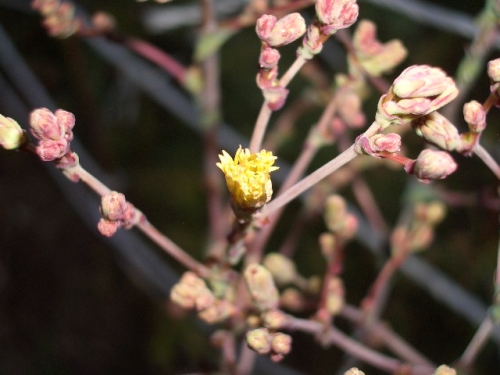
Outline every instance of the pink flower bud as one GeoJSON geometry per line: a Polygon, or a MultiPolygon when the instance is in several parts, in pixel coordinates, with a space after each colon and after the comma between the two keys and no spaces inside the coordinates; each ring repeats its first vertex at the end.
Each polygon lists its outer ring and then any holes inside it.
{"type": "Polygon", "coordinates": [[[362,111],[361,104],[361,98],[354,91],[348,90],[344,90],[343,94],[339,97],[339,105],[338,110],[341,117],[347,125],[354,128],[358,128],[362,126],[365,121],[365,117],[362,111]]]}
{"type": "Polygon", "coordinates": [[[321,26],[318,22],[314,22],[308,27],[306,36],[303,39],[302,46],[297,49],[297,54],[301,56],[306,60],[310,60],[316,55],[320,53],[323,47],[322,34],[321,30],[321,26]]]}
{"type": "Polygon", "coordinates": [[[399,151],[401,147],[401,135],[394,133],[390,133],[388,134],[376,134],[369,139],[370,144],[372,152],[379,152],[386,151],[384,152],[394,153],[399,151]]]}
{"type": "Polygon", "coordinates": [[[414,65],[404,70],[395,80],[393,84],[393,92],[401,98],[420,97],[429,97],[439,95],[445,91],[450,85],[454,85],[453,80],[447,76],[445,72],[438,68],[432,67],[425,65],[414,65]]]}
{"type": "Polygon", "coordinates": [[[413,121],[412,125],[418,135],[424,138],[428,142],[435,145],[444,150],[452,151],[460,147],[462,142],[457,129],[450,121],[437,112],[433,112],[425,116],[419,118],[413,121]]]}
{"type": "Polygon", "coordinates": [[[278,50],[273,48],[271,48],[265,44],[264,44],[259,57],[259,64],[261,68],[268,69],[274,68],[277,65],[280,58],[280,54],[278,50]]]}
{"type": "Polygon", "coordinates": [[[247,287],[254,302],[259,309],[263,311],[277,308],[279,295],[270,272],[262,266],[258,264],[251,264],[244,270],[244,276],[247,287]]]}
{"type": "Polygon", "coordinates": [[[68,138],[67,134],[71,132],[75,124],[75,117],[73,113],[60,109],[58,109],[54,114],[57,119],[58,125],[60,126],[61,130],[65,135],[65,138],[68,138]]]}
{"type": "Polygon", "coordinates": [[[356,0],[317,0],[315,6],[318,19],[325,25],[322,29],[323,33],[330,35],[334,34],[337,30],[349,27],[357,20],[359,9],[358,5],[356,4],[356,0]]]}
{"type": "Polygon", "coordinates": [[[247,332],[246,337],[246,341],[249,348],[255,351],[260,354],[268,354],[271,350],[271,336],[269,332],[266,328],[259,328],[247,332]]]}
{"type": "Polygon", "coordinates": [[[18,148],[24,144],[28,142],[25,131],[21,128],[17,122],[11,118],[5,117],[0,114],[0,145],[5,149],[9,150],[18,148]]]}
{"type": "Polygon", "coordinates": [[[280,332],[276,332],[272,337],[271,342],[271,348],[274,354],[285,355],[289,353],[291,350],[292,338],[288,335],[280,332]]]}
{"type": "Polygon", "coordinates": [[[289,92],[289,90],[281,86],[276,86],[272,87],[267,87],[262,90],[263,95],[265,99],[268,103],[269,108],[274,111],[281,109],[285,103],[287,97],[289,92]]]}
{"type": "MultiPolygon", "coordinates": [[[[79,158],[77,154],[73,152],[69,151],[70,152],[65,153],[65,155],[59,159],[56,160],[56,167],[60,169],[67,169],[72,168],[78,165],[79,163],[79,158]]],[[[79,178],[76,175],[76,179],[77,178],[75,182],[77,182],[79,178]]]]}
{"type": "Polygon", "coordinates": [[[306,26],[303,17],[298,13],[293,13],[285,16],[277,21],[275,16],[264,15],[257,20],[256,30],[258,37],[270,46],[275,47],[279,47],[290,43],[301,37],[306,32],[306,26]]]}
{"type": "Polygon", "coordinates": [[[113,236],[116,232],[120,225],[119,223],[115,221],[111,221],[101,218],[98,224],[97,228],[101,234],[107,237],[109,237],[113,236]]]}
{"type": "Polygon", "coordinates": [[[45,140],[40,140],[36,148],[36,152],[42,161],[52,161],[63,157],[69,150],[67,141],[64,139],[54,140],[49,139],[45,140]]]}
{"type": "Polygon", "coordinates": [[[115,191],[113,191],[101,197],[101,211],[104,217],[110,220],[114,221],[118,221],[122,220],[125,212],[127,208],[127,202],[124,195],[115,191]]]}
{"type": "Polygon", "coordinates": [[[497,59],[493,60],[492,60],[488,62],[487,69],[487,73],[491,80],[491,81],[495,83],[500,82],[500,58],[497,59]]]}
{"type": "Polygon", "coordinates": [[[288,317],[283,311],[279,310],[273,310],[266,312],[263,316],[263,323],[265,327],[274,330],[282,328],[285,326],[288,320],[288,317]]]}
{"type": "Polygon", "coordinates": [[[464,104],[463,112],[465,121],[468,123],[470,131],[476,133],[481,133],[486,127],[486,114],[482,105],[474,100],[464,104]]]}
{"type": "Polygon", "coordinates": [[[65,130],[60,125],[57,118],[49,109],[45,108],[41,108],[35,110],[31,112],[30,116],[30,120],[31,132],[37,139],[42,140],[58,140],[64,137],[65,130]]]}
{"type": "Polygon", "coordinates": [[[198,313],[198,317],[202,320],[209,324],[213,324],[221,322],[225,320],[234,314],[236,310],[233,304],[228,301],[224,300],[215,300],[213,304],[204,310],[203,310],[198,313]]]}
{"type": "Polygon", "coordinates": [[[209,291],[205,284],[206,283],[193,272],[185,272],[177,284],[175,284],[170,293],[170,299],[185,309],[192,309],[196,307],[205,308],[211,305],[214,299],[207,298],[209,291]]]}
{"type": "Polygon", "coordinates": [[[406,165],[404,170],[409,174],[413,174],[420,180],[426,183],[430,181],[430,180],[443,179],[447,177],[457,169],[457,165],[451,156],[446,151],[436,151],[428,149],[424,149],[420,154],[416,160],[406,165]]]}

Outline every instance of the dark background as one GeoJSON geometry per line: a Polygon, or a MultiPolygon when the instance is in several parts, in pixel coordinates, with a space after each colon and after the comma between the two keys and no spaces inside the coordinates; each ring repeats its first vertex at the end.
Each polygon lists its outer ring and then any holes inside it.
{"type": "MultiPolygon", "coordinates": [[[[174,374],[216,369],[217,363],[207,339],[191,319],[164,301],[164,289],[154,286],[115,249],[97,235],[94,227],[79,217],[45,168],[30,154],[0,151],[0,374],[174,374]]],[[[76,114],[75,134],[103,168],[108,186],[122,192],[174,241],[198,258],[204,252],[206,228],[204,189],[201,177],[202,146],[199,134],[154,101],[86,44],[76,38],[61,41],[47,38],[37,14],[22,11],[28,2],[3,0],[0,4],[0,23],[23,58],[58,106],[76,114]]],[[[420,255],[486,303],[490,302],[498,239],[497,211],[474,206],[452,208],[431,249],[420,255]]],[[[437,363],[448,363],[460,356],[475,330],[469,322],[431,297],[406,277],[398,275],[384,318],[391,322],[395,330],[437,363]]],[[[409,56],[402,66],[424,63],[439,66],[452,75],[470,40],[430,27],[384,8],[360,0],[361,18],[370,18],[378,24],[380,41],[400,38],[409,50],[409,56]]],[[[260,106],[261,96],[254,82],[259,45],[252,29],[246,29],[226,43],[221,53],[224,120],[248,138],[260,106]]],[[[185,27],[157,35],[149,35],[141,23],[141,12],[154,4],[121,0],[79,1],[88,12],[104,10],[115,15],[121,32],[146,38],[186,64],[190,61],[196,29],[185,27]]],[[[342,359],[342,353],[335,348],[323,349],[308,336],[298,334],[293,352],[285,362],[309,374],[331,374],[342,359]]],[[[355,243],[349,248],[345,272],[348,302],[358,304],[376,274],[377,265],[373,256],[364,246],[355,243]]],[[[406,175],[382,167],[365,175],[390,223],[394,223],[405,196],[406,175]]],[[[485,194],[492,196],[497,184],[494,177],[477,158],[458,157],[459,171],[443,184],[454,191],[469,192],[473,198],[485,194]]],[[[303,275],[322,274],[324,265],[316,244],[317,235],[326,229],[319,220],[301,241],[297,261],[303,275]]],[[[318,119],[320,112],[316,111],[300,119],[302,124],[278,156],[287,162],[292,162],[309,125],[318,119]]],[[[490,343],[478,358],[478,374],[499,374],[498,346],[490,343]]],[[[482,1],[433,1],[450,9],[474,15],[482,8],[482,1]]],[[[483,141],[498,156],[498,117],[493,113],[483,141]]],[[[488,82],[484,73],[470,95],[481,102],[488,96],[488,82]]],[[[98,208],[89,193],[72,197],[97,214],[98,208]]],[[[291,85],[291,100],[301,92],[306,81],[299,76],[291,85]]],[[[423,144],[416,136],[404,140],[416,154],[423,144]]],[[[320,165],[333,156],[330,149],[319,154],[312,168],[320,165]]],[[[366,103],[367,118],[371,119],[378,99],[376,95],[366,103]]],[[[283,67],[294,57],[294,46],[283,49],[283,67]]],[[[12,106],[2,99],[0,113],[12,116],[12,106]]],[[[162,261],[182,273],[181,267],[157,252],[162,261]]],[[[281,242],[279,236],[290,223],[285,221],[269,249],[281,242]]],[[[72,183],[64,181],[65,191],[71,197],[72,183]]],[[[7,72],[0,68],[1,79],[9,80],[7,72]]],[[[13,86],[15,93],[23,95],[23,88],[13,86]]],[[[376,369],[364,368],[367,374],[377,374],[376,369]]],[[[342,70],[342,59],[334,55],[333,64],[338,61],[342,70]]],[[[16,118],[25,127],[28,118],[16,118]]],[[[4,90],[0,94],[5,100],[8,94],[4,90]]],[[[292,205],[291,218],[297,208],[292,205]]]]}

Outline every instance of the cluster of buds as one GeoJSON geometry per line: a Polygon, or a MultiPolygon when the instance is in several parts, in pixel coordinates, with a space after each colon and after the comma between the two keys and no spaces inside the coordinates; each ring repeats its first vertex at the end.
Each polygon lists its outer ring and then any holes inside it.
{"type": "Polygon", "coordinates": [[[33,136],[39,140],[35,151],[42,161],[55,161],[58,168],[64,169],[68,169],[75,166],[79,163],[77,155],[70,150],[70,143],[73,138],[73,134],[72,130],[75,124],[75,118],[73,114],[64,110],[58,109],[54,114],[48,108],[40,108],[31,112],[30,117],[30,129],[33,136]]]}
{"type": "Polygon", "coordinates": [[[415,206],[410,223],[396,227],[391,236],[391,252],[394,257],[400,255],[405,256],[411,252],[418,252],[426,249],[433,240],[436,226],[443,220],[446,214],[446,208],[441,202],[435,201],[428,203],[420,203],[415,206]]]}
{"type": "Polygon", "coordinates": [[[38,12],[44,17],[43,24],[47,30],[49,35],[61,38],[66,38],[76,33],[82,26],[82,21],[75,17],[75,8],[73,4],[69,2],[57,0],[32,0],[31,7],[38,12]]]}
{"type": "Polygon", "coordinates": [[[244,221],[248,220],[251,216],[255,212],[271,199],[273,191],[270,177],[270,173],[280,168],[273,165],[276,159],[271,152],[263,150],[258,153],[250,153],[249,149],[242,149],[240,146],[235,155],[234,160],[225,150],[219,155],[220,163],[217,164],[224,174],[226,182],[231,198],[232,206],[237,218],[244,221]]]}
{"type": "Polygon", "coordinates": [[[285,355],[289,353],[291,349],[292,339],[289,335],[279,332],[272,333],[266,328],[257,328],[247,332],[246,337],[246,341],[249,348],[260,354],[270,354],[271,359],[276,362],[282,360],[285,355]]]}
{"type": "Polygon", "coordinates": [[[259,58],[259,64],[260,68],[257,77],[257,84],[262,91],[270,109],[277,110],[282,107],[288,94],[288,90],[284,87],[280,85],[277,78],[278,74],[278,62],[280,58],[280,53],[276,48],[289,44],[301,37],[305,33],[306,27],[303,17],[298,13],[292,13],[278,20],[274,15],[263,15],[257,20],[256,27],[256,32],[262,43],[261,52],[259,58]]]}
{"type": "Polygon", "coordinates": [[[175,303],[185,309],[195,309],[198,313],[199,318],[207,323],[212,324],[223,321],[229,317],[235,312],[235,308],[233,304],[226,300],[220,300],[215,297],[210,289],[206,286],[205,281],[192,272],[186,272],[172,289],[170,295],[170,299],[175,303]]]}
{"type": "Polygon", "coordinates": [[[355,234],[357,229],[358,223],[356,216],[348,212],[345,200],[339,195],[330,195],[326,200],[324,217],[325,223],[330,232],[331,232],[338,238],[344,240],[350,240],[355,234]]]}
{"type": "Polygon", "coordinates": [[[364,71],[373,76],[377,77],[392,70],[396,66],[402,62],[407,57],[407,51],[400,40],[392,40],[384,44],[379,41],[376,36],[376,25],[372,22],[367,20],[363,20],[359,22],[353,36],[353,45],[355,56],[349,56],[350,67],[354,69],[356,65],[354,60],[361,65],[364,71]]]}
{"type": "Polygon", "coordinates": [[[452,101],[458,94],[458,90],[452,78],[448,77],[441,69],[424,65],[415,65],[406,69],[395,79],[388,92],[381,97],[379,101],[375,120],[381,131],[391,125],[402,125],[435,111],[452,101]]]}
{"type": "Polygon", "coordinates": [[[142,214],[130,203],[126,200],[124,195],[115,191],[111,191],[111,192],[102,196],[101,200],[100,211],[103,216],[100,220],[97,227],[101,234],[107,237],[112,237],[121,226],[128,229],[138,222],[142,214]]]}
{"type": "Polygon", "coordinates": [[[298,55],[307,60],[312,59],[317,54],[321,52],[324,43],[328,38],[339,30],[349,27],[357,20],[359,12],[359,8],[355,0],[317,0],[315,7],[318,20],[314,22],[308,27],[306,35],[303,40],[303,44],[297,51],[298,55]]]}
{"type": "Polygon", "coordinates": [[[9,150],[16,149],[27,143],[28,139],[25,132],[16,121],[11,118],[5,117],[0,114],[0,144],[4,149],[9,150]]]}

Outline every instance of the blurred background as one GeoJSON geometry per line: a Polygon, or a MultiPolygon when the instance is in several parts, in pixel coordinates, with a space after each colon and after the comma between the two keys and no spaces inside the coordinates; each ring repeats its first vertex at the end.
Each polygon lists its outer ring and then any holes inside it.
{"type": "MultiPolygon", "coordinates": [[[[103,240],[94,229],[99,217],[98,204],[93,194],[63,179],[29,154],[0,151],[0,374],[164,374],[203,373],[217,369],[216,352],[211,350],[208,337],[189,314],[183,314],[165,301],[168,290],[182,268],[145,241],[121,232],[113,242],[103,240]]],[[[97,173],[110,187],[121,192],[147,215],[150,221],[193,256],[201,258],[206,246],[207,219],[202,171],[202,148],[195,111],[189,112],[190,101],[169,78],[148,63],[127,65],[112,48],[75,38],[60,40],[49,38],[26,0],[0,0],[0,113],[14,118],[26,128],[28,110],[42,106],[65,109],[76,114],[75,135],[100,166],[79,154],[82,165],[97,173]],[[157,73],[162,77],[157,87],[148,83],[157,73]],[[33,76],[22,74],[27,67],[33,76]]],[[[495,197],[497,182],[491,172],[476,158],[456,157],[460,169],[441,185],[469,203],[451,208],[431,248],[418,255],[476,298],[475,302],[486,307],[491,300],[498,242],[498,215],[495,197]]],[[[400,4],[417,4],[423,15],[415,11],[405,14],[387,1],[359,1],[360,17],[376,22],[380,41],[400,38],[409,51],[408,57],[389,80],[410,64],[436,65],[453,75],[471,40],[459,20],[469,21],[484,7],[483,1],[432,1],[432,5],[442,7],[444,18],[460,26],[455,31],[445,24],[429,24],[427,16],[440,14],[426,2],[399,0],[400,4]]],[[[408,277],[398,274],[383,318],[400,334],[436,363],[449,363],[460,356],[476,329],[471,320],[429,294],[408,277]]],[[[197,31],[196,2],[176,0],[164,5],[128,0],[83,0],[75,3],[85,12],[106,11],[115,16],[120,32],[147,39],[187,66],[191,60],[197,31]],[[154,21],[162,11],[170,14],[161,30],[154,21]]],[[[232,37],[220,50],[223,121],[243,138],[233,138],[233,132],[223,135],[224,149],[233,150],[249,137],[263,99],[255,81],[260,44],[251,27],[232,37]]],[[[308,335],[294,334],[294,349],[284,363],[306,374],[333,374],[344,356],[337,348],[323,348],[308,335]]],[[[408,177],[401,171],[378,167],[365,175],[389,223],[394,223],[408,194],[408,177]]],[[[374,254],[358,241],[348,247],[344,275],[349,303],[358,304],[375,278],[379,265],[374,254]]],[[[325,227],[321,220],[315,221],[300,242],[297,257],[298,269],[306,276],[323,273],[324,265],[316,240],[325,227]]],[[[321,114],[320,109],[305,114],[277,156],[283,165],[294,161],[309,128],[321,114]]],[[[318,60],[331,83],[334,73],[345,71],[345,56],[337,43],[330,40],[318,60]]],[[[498,374],[500,370],[499,343],[491,341],[477,360],[477,374],[498,374]]],[[[500,161],[497,109],[488,116],[489,127],[482,140],[485,147],[500,161]]],[[[300,206],[294,202],[268,248],[277,247],[300,206]]],[[[468,96],[482,102],[489,94],[488,78],[484,72],[468,96]]],[[[245,4],[242,0],[220,1],[223,17],[231,17],[245,4]]],[[[423,144],[421,139],[410,134],[403,139],[410,155],[417,155],[423,144]]],[[[303,93],[308,81],[299,76],[290,86],[289,102],[303,93]]],[[[315,158],[311,171],[333,157],[336,151],[328,147],[315,158]]],[[[282,49],[281,72],[294,58],[296,44],[282,49]]],[[[371,122],[379,96],[375,93],[365,105],[367,121],[371,122]]],[[[312,19],[314,8],[304,9],[305,18],[312,19]]],[[[373,368],[362,367],[368,375],[381,373],[373,368]]],[[[353,199],[348,187],[339,193],[353,199]]],[[[497,49],[488,58],[498,57],[497,49]]],[[[463,132],[463,121],[456,124],[463,132]]]]}

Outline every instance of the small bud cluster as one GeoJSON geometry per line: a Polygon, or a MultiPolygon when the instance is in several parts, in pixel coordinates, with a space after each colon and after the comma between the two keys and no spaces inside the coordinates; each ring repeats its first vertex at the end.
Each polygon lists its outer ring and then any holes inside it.
{"type": "Polygon", "coordinates": [[[4,149],[9,150],[16,149],[27,143],[28,139],[25,132],[16,121],[11,118],[5,117],[0,114],[0,144],[4,149]]]}
{"type": "Polygon", "coordinates": [[[31,7],[40,13],[44,18],[43,24],[50,35],[60,38],[66,38],[76,33],[81,28],[82,24],[81,20],[77,19],[75,16],[75,8],[73,4],[69,2],[57,0],[32,0],[31,7]]]}
{"type": "Polygon", "coordinates": [[[277,78],[278,74],[278,62],[280,58],[280,53],[276,48],[289,44],[299,38],[305,33],[306,27],[303,17],[298,13],[292,13],[278,20],[274,15],[263,15],[257,20],[256,27],[256,33],[262,42],[262,46],[259,61],[260,68],[257,77],[257,84],[261,89],[270,109],[275,110],[279,110],[284,104],[289,91],[286,88],[280,85],[277,78]]]}
{"type": "Polygon", "coordinates": [[[36,150],[37,155],[44,161],[55,161],[58,167],[62,169],[68,169],[77,165],[79,161],[77,155],[70,150],[70,143],[73,138],[73,134],[72,130],[75,124],[75,118],[72,113],[59,109],[54,114],[46,108],[40,108],[31,112],[30,117],[30,129],[33,136],[39,140],[36,150]]]}
{"type": "Polygon", "coordinates": [[[98,229],[101,234],[107,237],[113,236],[120,227],[124,227],[127,229],[131,228],[139,219],[140,215],[131,203],[127,202],[124,195],[115,191],[113,191],[101,197],[100,211],[103,216],[98,223],[98,229]]]}
{"type": "Polygon", "coordinates": [[[247,345],[253,350],[260,354],[270,354],[273,361],[278,361],[282,360],[284,356],[290,352],[291,348],[292,340],[291,336],[280,332],[272,333],[266,328],[257,328],[247,332],[246,337],[247,345]]]}
{"type": "MultiPolygon", "coordinates": [[[[366,20],[359,21],[359,23],[353,36],[353,45],[355,53],[355,59],[368,74],[377,77],[385,73],[389,72],[406,58],[407,54],[407,50],[403,45],[400,40],[392,40],[384,44],[379,41],[376,37],[376,26],[373,22],[366,20]]],[[[356,64],[352,61],[353,57],[351,57],[350,66],[354,67],[356,64]]]]}
{"type": "Polygon", "coordinates": [[[210,289],[206,286],[205,281],[192,272],[186,272],[172,289],[170,295],[170,299],[175,303],[185,309],[195,309],[198,313],[199,318],[207,323],[212,324],[223,321],[234,314],[235,308],[233,304],[226,300],[220,300],[215,297],[210,289]]]}

